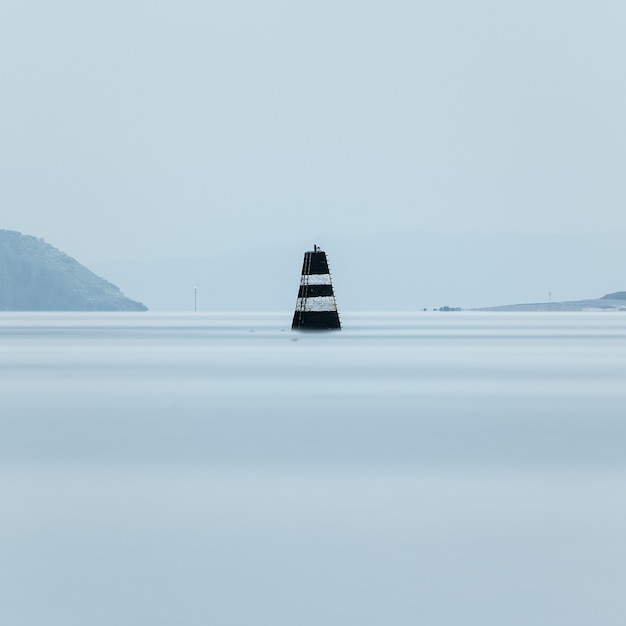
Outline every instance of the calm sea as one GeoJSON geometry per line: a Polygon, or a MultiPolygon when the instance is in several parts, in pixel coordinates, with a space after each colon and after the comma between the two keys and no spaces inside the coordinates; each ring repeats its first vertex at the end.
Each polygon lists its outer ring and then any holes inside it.
{"type": "Polygon", "coordinates": [[[14,626],[208,625],[233,626],[393,625],[568,626],[623,625],[626,610],[626,314],[615,313],[438,313],[342,315],[342,332],[313,334],[290,332],[290,314],[0,314],[0,623],[14,626]]]}

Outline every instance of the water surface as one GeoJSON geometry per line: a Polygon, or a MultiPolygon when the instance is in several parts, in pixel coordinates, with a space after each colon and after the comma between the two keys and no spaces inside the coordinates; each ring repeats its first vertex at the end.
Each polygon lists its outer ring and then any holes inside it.
{"type": "Polygon", "coordinates": [[[40,314],[0,314],[0,619],[14,625],[207,624],[512,624],[621,624],[626,607],[622,591],[626,582],[625,486],[626,315],[613,313],[453,313],[343,315],[344,331],[312,334],[289,331],[290,315],[40,314]]]}

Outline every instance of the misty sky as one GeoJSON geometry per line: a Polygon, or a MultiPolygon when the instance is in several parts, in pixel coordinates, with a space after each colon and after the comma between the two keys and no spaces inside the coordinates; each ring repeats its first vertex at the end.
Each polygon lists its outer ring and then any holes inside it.
{"type": "Polygon", "coordinates": [[[449,1],[443,2],[338,0],[309,3],[272,0],[230,2],[109,0],[105,2],[4,0],[0,5],[0,208],[0,226],[39,236],[82,261],[202,256],[212,251],[266,243],[312,241],[329,236],[420,231],[447,232],[598,233],[626,228],[624,171],[626,164],[626,5],[620,1],[449,1]]]}

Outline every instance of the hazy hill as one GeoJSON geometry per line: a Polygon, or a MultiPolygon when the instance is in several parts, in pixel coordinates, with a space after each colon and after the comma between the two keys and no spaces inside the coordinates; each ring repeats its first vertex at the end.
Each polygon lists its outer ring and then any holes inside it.
{"type": "Polygon", "coordinates": [[[72,258],[38,238],[21,234],[15,231],[0,230],[0,310],[9,311],[143,311],[148,309],[143,304],[127,298],[117,287],[98,276],[72,258]]]}
{"type": "Polygon", "coordinates": [[[523,312],[528,311],[532,312],[555,311],[561,312],[590,311],[626,311],[626,292],[615,292],[596,299],[591,299],[560,302],[549,302],[507,305],[477,309],[483,311],[506,312],[523,312]]]}

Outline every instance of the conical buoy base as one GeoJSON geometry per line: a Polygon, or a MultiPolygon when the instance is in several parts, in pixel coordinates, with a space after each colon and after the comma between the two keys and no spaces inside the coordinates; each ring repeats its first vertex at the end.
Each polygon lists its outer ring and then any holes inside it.
{"type": "Polygon", "coordinates": [[[333,330],[340,329],[341,325],[334,294],[330,272],[325,252],[315,246],[313,251],[305,251],[297,302],[292,323],[292,330],[333,330]]]}
{"type": "Polygon", "coordinates": [[[332,330],[341,329],[340,319],[337,312],[313,311],[307,312],[295,312],[292,323],[292,330],[296,329],[303,330],[332,330]]]}

